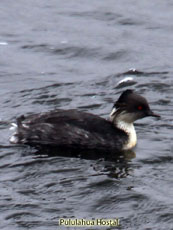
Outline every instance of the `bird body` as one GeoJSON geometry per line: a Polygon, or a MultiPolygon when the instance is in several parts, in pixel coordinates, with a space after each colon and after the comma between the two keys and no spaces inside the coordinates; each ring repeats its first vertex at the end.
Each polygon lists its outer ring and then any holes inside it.
{"type": "Polygon", "coordinates": [[[82,112],[74,109],[68,110],[61,110],[59,109],[43,113],[26,116],[22,116],[17,119],[16,131],[10,140],[13,143],[19,143],[34,146],[65,148],[108,151],[110,152],[117,151],[128,150],[132,148],[136,145],[137,139],[135,129],[133,123],[136,120],[148,116],[158,116],[151,111],[145,98],[137,94],[131,90],[126,90],[121,95],[114,105],[109,119],[107,120],[91,113],[82,112]]]}

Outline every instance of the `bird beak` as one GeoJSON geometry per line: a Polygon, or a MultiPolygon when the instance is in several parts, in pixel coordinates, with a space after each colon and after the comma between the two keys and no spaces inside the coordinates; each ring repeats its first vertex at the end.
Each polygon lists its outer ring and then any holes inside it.
{"type": "Polygon", "coordinates": [[[149,110],[147,112],[147,116],[158,117],[160,117],[160,115],[154,113],[153,111],[149,110]]]}

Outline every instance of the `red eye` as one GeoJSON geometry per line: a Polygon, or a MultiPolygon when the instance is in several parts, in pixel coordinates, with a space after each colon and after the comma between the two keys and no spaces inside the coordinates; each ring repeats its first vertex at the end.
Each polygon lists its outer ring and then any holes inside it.
{"type": "Polygon", "coordinates": [[[138,106],[138,110],[142,110],[144,108],[142,106],[138,106]]]}

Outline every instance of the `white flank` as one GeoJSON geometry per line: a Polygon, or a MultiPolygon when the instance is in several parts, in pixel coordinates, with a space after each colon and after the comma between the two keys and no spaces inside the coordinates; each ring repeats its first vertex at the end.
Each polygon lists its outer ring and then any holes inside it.
{"type": "Polygon", "coordinates": [[[29,128],[29,126],[25,124],[23,124],[21,125],[25,128],[29,128]]]}
{"type": "Polygon", "coordinates": [[[15,134],[10,138],[9,142],[10,140],[10,144],[11,143],[15,144],[18,143],[18,139],[15,135],[15,134]]]}
{"type": "Polygon", "coordinates": [[[9,140],[11,144],[12,143],[14,144],[18,143],[18,139],[16,135],[16,132],[18,127],[16,123],[11,123],[11,125],[10,130],[15,131],[9,140]]]}
{"type": "Polygon", "coordinates": [[[11,123],[10,131],[11,130],[16,130],[17,128],[17,124],[15,123],[11,123]]]}

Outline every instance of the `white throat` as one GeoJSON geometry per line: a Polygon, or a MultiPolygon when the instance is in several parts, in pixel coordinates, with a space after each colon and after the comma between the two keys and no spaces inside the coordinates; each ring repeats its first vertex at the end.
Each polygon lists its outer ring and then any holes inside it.
{"type": "Polygon", "coordinates": [[[134,119],[133,118],[130,114],[126,113],[124,113],[116,114],[116,112],[115,108],[114,108],[110,115],[110,120],[114,123],[116,127],[122,130],[128,134],[128,138],[129,137],[127,142],[123,148],[123,150],[128,150],[132,148],[136,145],[137,141],[137,138],[135,129],[133,123],[134,119]]]}
{"type": "Polygon", "coordinates": [[[125,150],[126,150],[133,148],[136,144],[137,142],[137,138],[135,129],[133,123],[128,123],[124,121],[121,120],[116,123],[116,127],[117,127],[122,130],[126,132],[128,135],[129,136],[128,141],[123,148],[125,150]]]}

